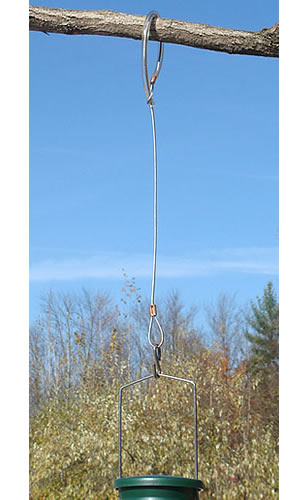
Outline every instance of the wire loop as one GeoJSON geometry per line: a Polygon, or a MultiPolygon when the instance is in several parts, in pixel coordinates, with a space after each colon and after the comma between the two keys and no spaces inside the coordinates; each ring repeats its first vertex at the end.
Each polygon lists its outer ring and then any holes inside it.
{"type": "Polygon", "coordinates": [[[164,333],[162,328],[157,317],[158,316],[151,316],[150,318],[148,330],[148,340],[151,346],[154,348],[156,347],[161,348],[164,342],[164,333]],[[152,335],[153,319],[155,319],[160,335],[160,337],[159,342],[155,341],[153,343],[152,335]]]}
{"type": "Polygon", "coordinates": [[[142,43],[142,69],[143,83],[147,102],[150,106],[154,105],[153,97],[153,93],[154,85],[158,77],[160,72],[163,59],[164,47],[163,42],[160,42],[159,51],[158,57],[155,69],[151,79],[149,79],[148,64],[148,45],[150,30],[151,25],[153,20],[161,16],[155,11],[150,11],[146,17],[143,30],[142,43]]]}

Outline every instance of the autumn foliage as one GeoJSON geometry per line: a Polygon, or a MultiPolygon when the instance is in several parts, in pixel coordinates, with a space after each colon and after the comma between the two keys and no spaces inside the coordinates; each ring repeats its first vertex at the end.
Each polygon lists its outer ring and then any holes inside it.
{"type": "MultiPolygon", "coordinates": [[[[93,499],[110,500],[118,498],[112,487],[113,482],[118,476],[118,392],[121,384],[149,373],[152,363],[140,346],[140,356],[135,358],[128,348],[129,338],[133,347],[137,339],[127,317],[122,330],[120,318],[116,315],[116,328],[108,322],[106,335],[101,350],[87,362],[87,345],[91,331],[75,329],[69,322],[72,341],[70,361],[75,367],[69,380],[70,385],[59,385],[58,380],[47,390],[45,386],[47,379],[40,370],[40,401],[35,392],[35,407],[31,417],[30,436],[30,499],[93,499]]],[[[205,345],[200,334],[186,320],[185,329],[177,327],[176,352],[163,352],[162,367],[164,373],[194,380],[197,384],[199,477],[206,487],[199,498],[234,499],[266,499],[278,498],[278,381],[277,371],[264,369],[252,371],[247,357],[236,359],[235,364],[217,344],[205,345]]],[[[123,466],[124,476],[150,474],[166,474],[194,477],[194,463],[193,394],[188,384],[161,378],[150,380],[126,390],[123,405],[123,466]]],[[[60,360],[62,372],[67,374],[67,342],[60,360]]],[[[33,370],[31,374],[32,391],[36,391],[38,376],[33,370]]],[[[182,311],[177,320],[186,318],[182,311]]],[[[51,336],[55,337],[55,330],[52,324],[51,336]]]]}

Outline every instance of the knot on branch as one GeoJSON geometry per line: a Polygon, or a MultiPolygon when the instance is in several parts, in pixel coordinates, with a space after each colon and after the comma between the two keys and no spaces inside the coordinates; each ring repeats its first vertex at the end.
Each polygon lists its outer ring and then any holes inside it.
{"type": "Polygon", "coordinates": [[[279,55],[279,23],[276,23],[276,24],[269,28],[264,28],[258,32],[261,34],[268,44],[269,43],[271,45],[276,53],[277,58],[279,55]]]}
{"type": "Polygon", "coordinates": [[[263,34],[261,35],[272,37],[273,41],[278,40],[278,44],[279,42],[279,23],[276,23],[276,24],[269,28],[263,28],[259,33],[263,34]]]}

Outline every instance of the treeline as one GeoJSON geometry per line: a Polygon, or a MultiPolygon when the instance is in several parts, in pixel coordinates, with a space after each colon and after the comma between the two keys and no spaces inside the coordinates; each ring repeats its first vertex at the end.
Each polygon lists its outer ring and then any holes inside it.
{"type": "MultiPolygon", "coordinates": [[[[118,306],[107,296],[102,294],[58,295],[50,292],[43,302],[40,316],[30,330],[30,394],[31,422],[30,427],[31,499],[58,498],[117,499],[111,483],[118,475],[118,388],[122,384],[149,373],[153,364],[152,352],[147,341],[149,305],[139,294],[134,281],[127,280],[123,293],[122,305],[118,306]]],[[[244,310],[238,307],[233,296],[223,294],[212,304],[206,306],[206,327],[196,327],[196,309],[184,309],[178,293],[171,293],[159,307],[159,317],[165,331],[165,341],[161,362],[163,373],[194,379],[197,384],[199,415],[199,475],[206,487],[200,498],[238,499],[278,498],[278,328],[279,305],[272,283],[268,283],[263,293],[244,310]]],[[[193,426],[192,397],[187,386],[159,379],[129,390],[124,401],[124,440],[123,447],[124,475],[161,474],[193,476],[193,426]]]]}

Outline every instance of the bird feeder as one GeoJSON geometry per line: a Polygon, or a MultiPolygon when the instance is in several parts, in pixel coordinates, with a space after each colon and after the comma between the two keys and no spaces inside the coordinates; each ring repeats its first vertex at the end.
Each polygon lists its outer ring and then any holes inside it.
{"type": "Polygon", "coordinates": [[[159,475],[155,476],[143,476],[122,478],[114,481],[114,488],[118,490],[120,500],[182,500],[198,500],[198,494],[203,488],[203,483],[199,480],[181,477],[159,475]]]}

